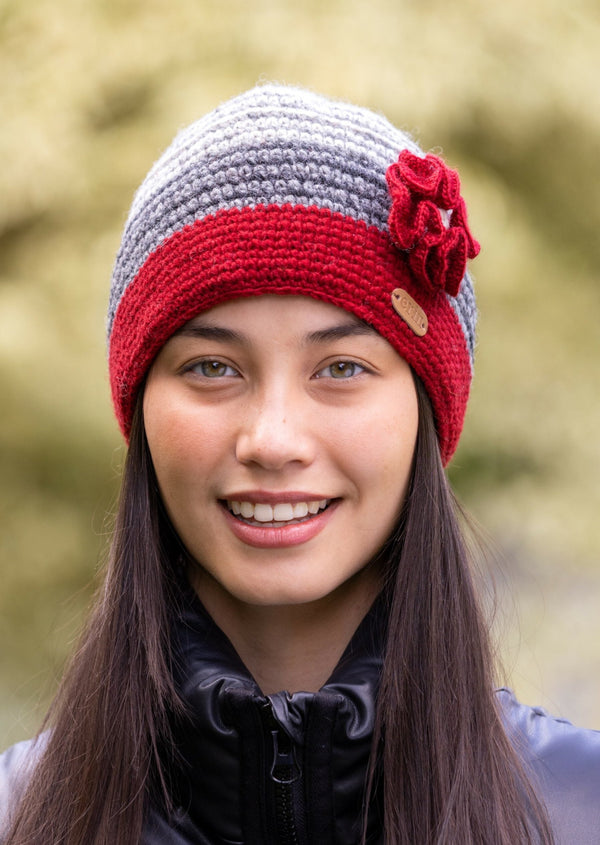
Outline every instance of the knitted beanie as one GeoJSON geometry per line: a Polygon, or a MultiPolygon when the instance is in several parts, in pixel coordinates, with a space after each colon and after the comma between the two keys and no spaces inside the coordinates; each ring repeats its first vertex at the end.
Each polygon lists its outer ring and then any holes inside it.
{"type": "Polygon", "coordinates": [[[457,175],[436,156],[424,154],[411,138],[371,111],[288,86],[262,85],[234,98],[180,132],[146,177],[133,201],[114,268],[108,319],[110,379],[115,412],[127,439],[137,394],[157,352],[175,331],[199,312],[231,299],[264,294],[305,295],[339,306],[369,323],[402,355],[421,379],[432,402],[443,462],[447,464],[455,450],[462,427],[472,374],[476,311],[473,290],[465,263],[480,249],[469,233],[457,175]]]}

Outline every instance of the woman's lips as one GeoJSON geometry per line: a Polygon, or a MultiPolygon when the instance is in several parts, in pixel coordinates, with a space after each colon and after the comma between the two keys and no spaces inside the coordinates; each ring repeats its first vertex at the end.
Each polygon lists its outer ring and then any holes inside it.
{"type": "MultiPolygon", "coordinates": [[[[309,512],[304,516],[295,516],[292,508],[292,520],[276,520],[276,516],[289,515],[289,509],[282,510],[279,505],[292,505],[286,501],[273,505],[264,503],[253,503],[251,515],[250,508],[241,509],[241,504],[234,500],[221,503],[228,526],[237,538],[248,545],[261,548],[283,548],[301,544],[307,542],[318,534],[325,526],[337,508],[340,499],[326,500],[311,500],[318,505],[314,514],[309,512]],[[239,503],[241,512],[237,515],[227,506],[239,503]],[[244,518],[244,512],[249,514],[244,518]]],[[[297,508],[298,515],[303,512],[304,508],[297,508]]]]}

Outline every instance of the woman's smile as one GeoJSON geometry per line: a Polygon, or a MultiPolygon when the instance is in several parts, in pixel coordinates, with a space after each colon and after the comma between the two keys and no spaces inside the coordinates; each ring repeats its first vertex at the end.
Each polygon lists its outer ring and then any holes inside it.
{"type": "Polygon", "coordinates": [[[258,548],[284,549],[305,543],[314,538],[327,524],[340,500],[323,499],[319,500],[309,499],[293,505],[289,502],[280,502],[273,505],[261,502],[254,504],[248,501],[233,501],[227,504],[225,512],[231,523],[230,528],[237,538],[251,546],[258,548]]]}
{"type": "Polygon", "coordinates": [[[173,335],[158,355],[149,374],[144,397],[145,428],[161,494],[170,519],[192,558],[200,565],[193,583],[202,596],[202,582],[206,577],[232,600],[261,605],[291,605],[320,600],[356,576],[376,581],[368,566],[392,531],[401,510],[411,470],[417,427],[417,400],[411,368],[377,332],[344,310],[307,297],[261,296],[231,301],[202,313],[173,335]]]}
{"type": "Polygon", "coordinates": [[[326,498],[318,499],[308,497],[296,503],[290,501],[291,497],[287,496],[285,501],[279,501],[273,504],[266,502],[259,502],[255,503],[242,499],[227,500],[226,505],[227,509],[241,521],[262,526],[280,527],[284,525],[297,523],[310,519],[329,506],[332,500],[326,498]]]}

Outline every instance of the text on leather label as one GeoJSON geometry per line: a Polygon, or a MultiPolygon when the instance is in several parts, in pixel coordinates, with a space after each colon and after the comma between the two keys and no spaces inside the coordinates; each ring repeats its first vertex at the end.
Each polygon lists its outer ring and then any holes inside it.
{"type": "Polygon", "coordinates": [[[424,311],[412,297],[401,288],[395,288],[391,295],[393,308],[417,336],[422,337],[427,333],[428,327],[428,320],[424,311]]]}

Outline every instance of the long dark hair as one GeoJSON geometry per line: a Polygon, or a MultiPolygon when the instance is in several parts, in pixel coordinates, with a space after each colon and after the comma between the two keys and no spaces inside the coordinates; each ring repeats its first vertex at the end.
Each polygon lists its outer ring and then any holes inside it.
{"type": "Polygon", "coordinates": [[[44,749],[16,813],[6,845],[41,843],[45,845],[127,845],[140,841],[146,803],[153,791],[168,800],[168,780],[159,749],[169,747],[169,715],[180,707],[171,677],[169,636],[170,622],[177,605],[177,578],[173,536],[163,512],[144,431],[141,395],[134,416],[105,582],[96,599],[93,611],[38,738],[44,749]]]}
{"type": "Polygon", "coordinates": [[[430,401],[418,378],[419,427],[411,482],[402,518],[385,551],[387,565],[385,594],[389,605],[387,644],[380,689],[370,768],[368,773],[366,806],[380,790],[386,845],[428,844],[460,845],[552,843],[553,839],[544,810],[505,731],[494,688],[494,668],[488,627],[474,583],[476,564],[469,549],[484,550],[451,489],[442,466],[430,401]]]}
{"type": "MultiPolygon", "coordinates": [[[[492,663],[486,629],[477,602],[459,516],[442,467],[429,400],[418,380],[419,426],[413,473],[405,507],[396,531],[385,548],[389,625],[366,802],[382,805],[386,845],[551,843],[552,839],[536,796],[502,727],[493,692],[492,663]]],[[[180,706],[172,680],[169,637],[170,621],[178,611],[181,549],[162,507],[145,435],[140,397],[136,408],[106,579],[89,623],[45,722],[45,746],[14,815],[6,845],[42,842],[46,845],[122,845],[139,842],[149,799],[169,804],[169,721],[180,706]]]]}

